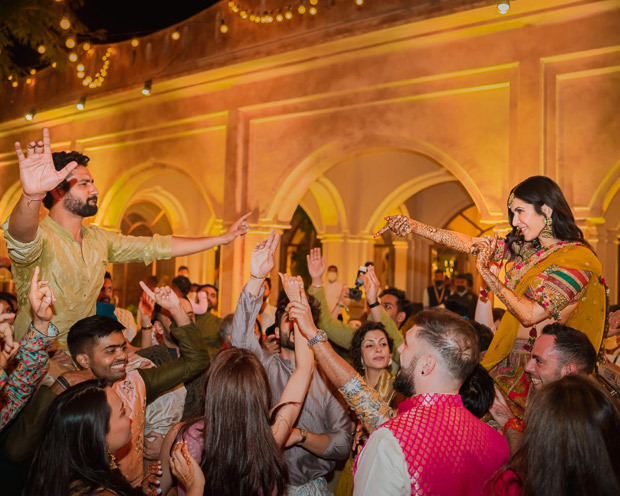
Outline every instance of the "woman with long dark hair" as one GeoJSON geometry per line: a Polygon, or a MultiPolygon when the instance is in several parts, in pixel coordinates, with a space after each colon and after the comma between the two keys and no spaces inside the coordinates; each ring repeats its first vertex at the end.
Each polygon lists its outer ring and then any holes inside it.
{"type": "Polygon", "coordinates": [[[52,403],[49,409],[42,440],[36,452],[24,492],[29,495],[64,496],[88,496],[92,495],[111,496],[126,496],[141,495],[140,491],[132,487],[117,468],[113,454],[129,442],[131,437],[131,421],[125,412],[123,403],[114,390],[98,380],[90,380],[78,384],[61,393],[52,403]]]}
{"type": "Polygon", "coordinates": [[[576,224],[570,208],[559,186],[548,177],[534,176],[525,180],[512,189],[507,201],[508,218],[513,230],[504,239],[476,238],[460,233],[434,228],[403,216],[387,217],[388,224],[377,235],[389,229],[402,236],[412,232],[460,251],[477,254],[477,267],[488,287],[508,308],[482,362],[506,397],[514,416],[522,417],[530,383],[524,373],[524,368],[537,333],[537,328],[543,328],[546,324],[558,321],[586,333],[597,351],[600,347],[605,327],[606,295],[601,264],[576,224]],[[505,279],[501,280],[494,274],[493,265],[506,267],[505,279]]]}
{"type": "Polygon", "coordinates": [[[525,416],[525,431],[518,449],[495,479],[487,484],[487,494],[507,496],[532,495],[559,496],[569,495],[578,496],[614,496],[620,494],[620,459],[617,455],[617,449],[620,444],[620,411],[605,390],[588,377],[579,375],[569,375],[544,387],[534,396],[525,416]]]}
{"type": "MultiPolygon", "coordinates": [[[[203,416],[195,421],[174,426],[164,440],[160,457],[162,464],[160,487],[165,495],[172,483],[170,471],[172,454],[172,468],[179,477],[178,462],[170,451],[175,442],[187,443],[185,457],[189,467],[200,467],[205,480],[193,478],[190,488],[185,478],[179,478],[179,495],[204,494],[222,496],[270,495],[284,493],[288,478],[288,470],[281,448],[287,441],[303,404],[313,372],[314,356],[296,323],[294,327],[295,357],[295,370],[289,379],[276,407],[271,410],[271,390],[266,372],[258,358],[249,350],[238,348],[227,348],[218,353],[207,374],[203,416]]],[[[289,294],[304,305],[304,313],[288,308],[289,319],[312,319],[312,313],[307,301],[302,279],[284,276],[284,286],[289,294]]],[[[279,238],[273,234],[257,246],[253,258],[253,264],[266,249],[274,250],[279,238]]],[[[265,271],[254,268],[252,274],[261,274],[265,271]]],[[[252,328],[253,322],[249,319],[247,325],[252,328]]]]}

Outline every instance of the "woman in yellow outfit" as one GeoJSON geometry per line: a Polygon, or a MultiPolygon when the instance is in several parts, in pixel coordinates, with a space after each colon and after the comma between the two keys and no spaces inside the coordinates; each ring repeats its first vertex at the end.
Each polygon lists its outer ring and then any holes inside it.
{"type": "Polygon", "coordinates": [[[509,220],[513,230],[503,239],[477,238],[460,233],[434,228],[403,216],[389,217],[387,225],[377,235],[389,229],[402,236],[412,232],[459,251],[477,254],[477,267],[488,287],[505,304],[508,309],[482,362],[506,397],[514,416],[522,417],[530,384],[523,371],[537,333],[547,324],[557,321],[582,331],[587,335],[596,350],[600,349],[604,333],[607,313],[607,298],[601,263],[577,226],[570,208],[559,186],[549,178],[535,175],[525,180],[512,189],[507,202],[509,220]],[[506,277],[502,282],[490,268],[495,264],[505,265],[506,277]]]}

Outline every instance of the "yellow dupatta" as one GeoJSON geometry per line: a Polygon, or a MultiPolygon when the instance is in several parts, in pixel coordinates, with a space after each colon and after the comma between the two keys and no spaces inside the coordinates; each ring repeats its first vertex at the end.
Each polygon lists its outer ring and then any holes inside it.
{"type": "MultiPolygon", "coordinates": [[[[550,254],[532,267],[516,285],[514,291],[518,296],[523,296],[527,289],[538,275],[552,265],[578,270],[591,272],[591,277],[579,299],[578,303],[565,324],[586,334],[597,352],[601,346],[606,320],[606,289],[599,279],[602,274],[602,265],[594,253],[585,246],[577,245],[567,245],[550,254]]],[[[518,319],[510,313],[506,312],[484,358],[481,363],[489,371],[510,354],[515,344],[520,323],[518,319]]]]}

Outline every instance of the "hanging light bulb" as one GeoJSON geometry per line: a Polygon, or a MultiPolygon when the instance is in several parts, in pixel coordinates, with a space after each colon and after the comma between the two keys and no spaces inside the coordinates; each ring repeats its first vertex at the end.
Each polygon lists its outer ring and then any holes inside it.
{"type": "Polygon", "coordinates": [[[34,69],[32,69],[29,71],[30,75],[35,75],[37,71],[35,70],[37,69],[32,68],[34,69]]]}
{"type": "Polygon", "coordinates": [[[151,92],[152,80],[148,79],[144,84],[144,86],[142,90],[142,94],[146,96],[150,95],[151,92]]]}
{"type": "Polygon", "coordinates": [[[308,10],[309,14],[312,15],[316,15],[317,13],[317,9],[314,7],[310,7],[308,10]]]}
{"type": "Polygon", "coordinates": [[[318,4],[318,0],[309,0],[310,5],[312,5],[316,6],[318,4]]]}
{"type": "Polygon", "coordinates": [[[45,53],[46,49],[44,45],[39,45],[37,49],[38,53],[41,54],[45,53]]]}
{"type": "Polygon", "coordinates": [[[86,102],[86,96],[82,96],[78,103],[76,104],[76,108],[81,111],[82,110],[84,110],[86,102]]]}
{"type": "Polygon", "coordinates": [[[32,83],[33,79],[32,81],[32,78],[27,78],[26,80],[26,84],[28,84],[28,85],[32,83]]]}
{"type": "Polygon", "coordinates": [[[65,15],[64,15],[61,20],[60,23],[60,27],[65,30],[68,30],[71,26],[71,24],[69,18],[65,15]]]}
{"type": "Polygon", "coordinates": [[[228,32],[230,30],[223,19],[220,21],[220,32],[224,34],[228,32]]]}
{"type": "Polygon", "coordinates": [[[306,10],[306,7],[302,4],[300,4],[297,9],[299,14],[305,14],[306,10]]]}
{"type": "Polygon", "coordinates": [[[74,48],[76,44],[75,40],[72,38],[67,38],[66,42],[65,40],[65,46],[66,44],[67,48],[74,48]]]}
{"type": "Polygon", "coordinates": [[[85,70],[85,68],[83,64],[79,64],[76,66],[76,70],[79,72],[81,72],[85,70]]]}
{"type": "Polygon", "coordinates": [[[82,47],[84,51],[86,51],[90,50],[91,46],[89,42],[84,42],[86,43],[83,43],[82,47]]]}
{"type": "Polygon", "coordinates": [[[178,40],[180,37],[180,33],[178,31],[174,31],[171,35],[171,38],[174,40],[178,40]]]}
{"type": "Polygon", "coordinates": [[[284,16],[280,13],[278,13],[275,18],[276,21],[278,22],[282,22],[284,20],[284,16]]]}
{"type": "Polygon", "coordinates": [[[29,111],[25,116],[25,119],[29,121],[33,120],[35,113],[36,115],[36,110],[32,109],[34,110],[29,111]]]}
{"type": "Polygon", "coordinates": [[[360,6],[363,5],[364,1],[365,0],[355,0],[356,5],[360,6]]]}
{"type": "Polygon", "coordinates": [[[287,11],[284,16],[287,20],[291,20],[293,16],[293,12],[291,10],[287,10],[287,11]]]}
{"type": "Polygon", "coordinates": [[[12,83],[12,87],[14,88],[18,87],[18,83],[19,85],[18,81],[13,81],[12,83]]]}
{"type": "Polygon", "coordinates": [[[68,57],[71,62],[76,62],[77,60],[77,54],[73,52],[69,54],[69,57],[68,57]]]}
{"type": "Polygon", "coordinates": [[[131,46],[133,47],[137,47],[139,44],[139,40],[136,38],[135,38],[131,40],[131,46]]]}
{"type": "Polygon", "coordinates": [[[510,7],[510,2],[509,0],[505,0],[497,3],[497,10],[499,14],[504,15],[509,11],[510,7]]]}

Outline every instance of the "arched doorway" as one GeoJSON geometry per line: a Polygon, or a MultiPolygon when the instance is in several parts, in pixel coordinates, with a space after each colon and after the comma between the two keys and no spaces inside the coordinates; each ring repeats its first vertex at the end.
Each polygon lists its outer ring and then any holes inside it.
{"type": "MultiPolygon", "coordinates": [[[[137,305],[142,293],[139,282],[148,276],[155,276],[160,284],[168,285],[175,274],[175,259],[154,261],[149,266],[141,263],[113,264],[112,274],[116,296],[119,306],[126,308],[137,305]]],[[[121,233],[127,235],[136,236],[171,235],[172,231],[171,223],[163,209],[152,202],[142,201],[128,207],[124,213],[121,222],[121,233]]]]}
{"type": "Polygon", "coordinates": [[[288,273],[294,275],[300,275],[304,280],[305,285],[310,286],[311,280],[307,267],[306,258],[312,248],[321,246],[321,242],[317,237],[317,232],[312,221],[303,208],[297,207],[290,222],[291,227],[283,232],[281,240],[279,271],[283,273],[288,273]]]}

